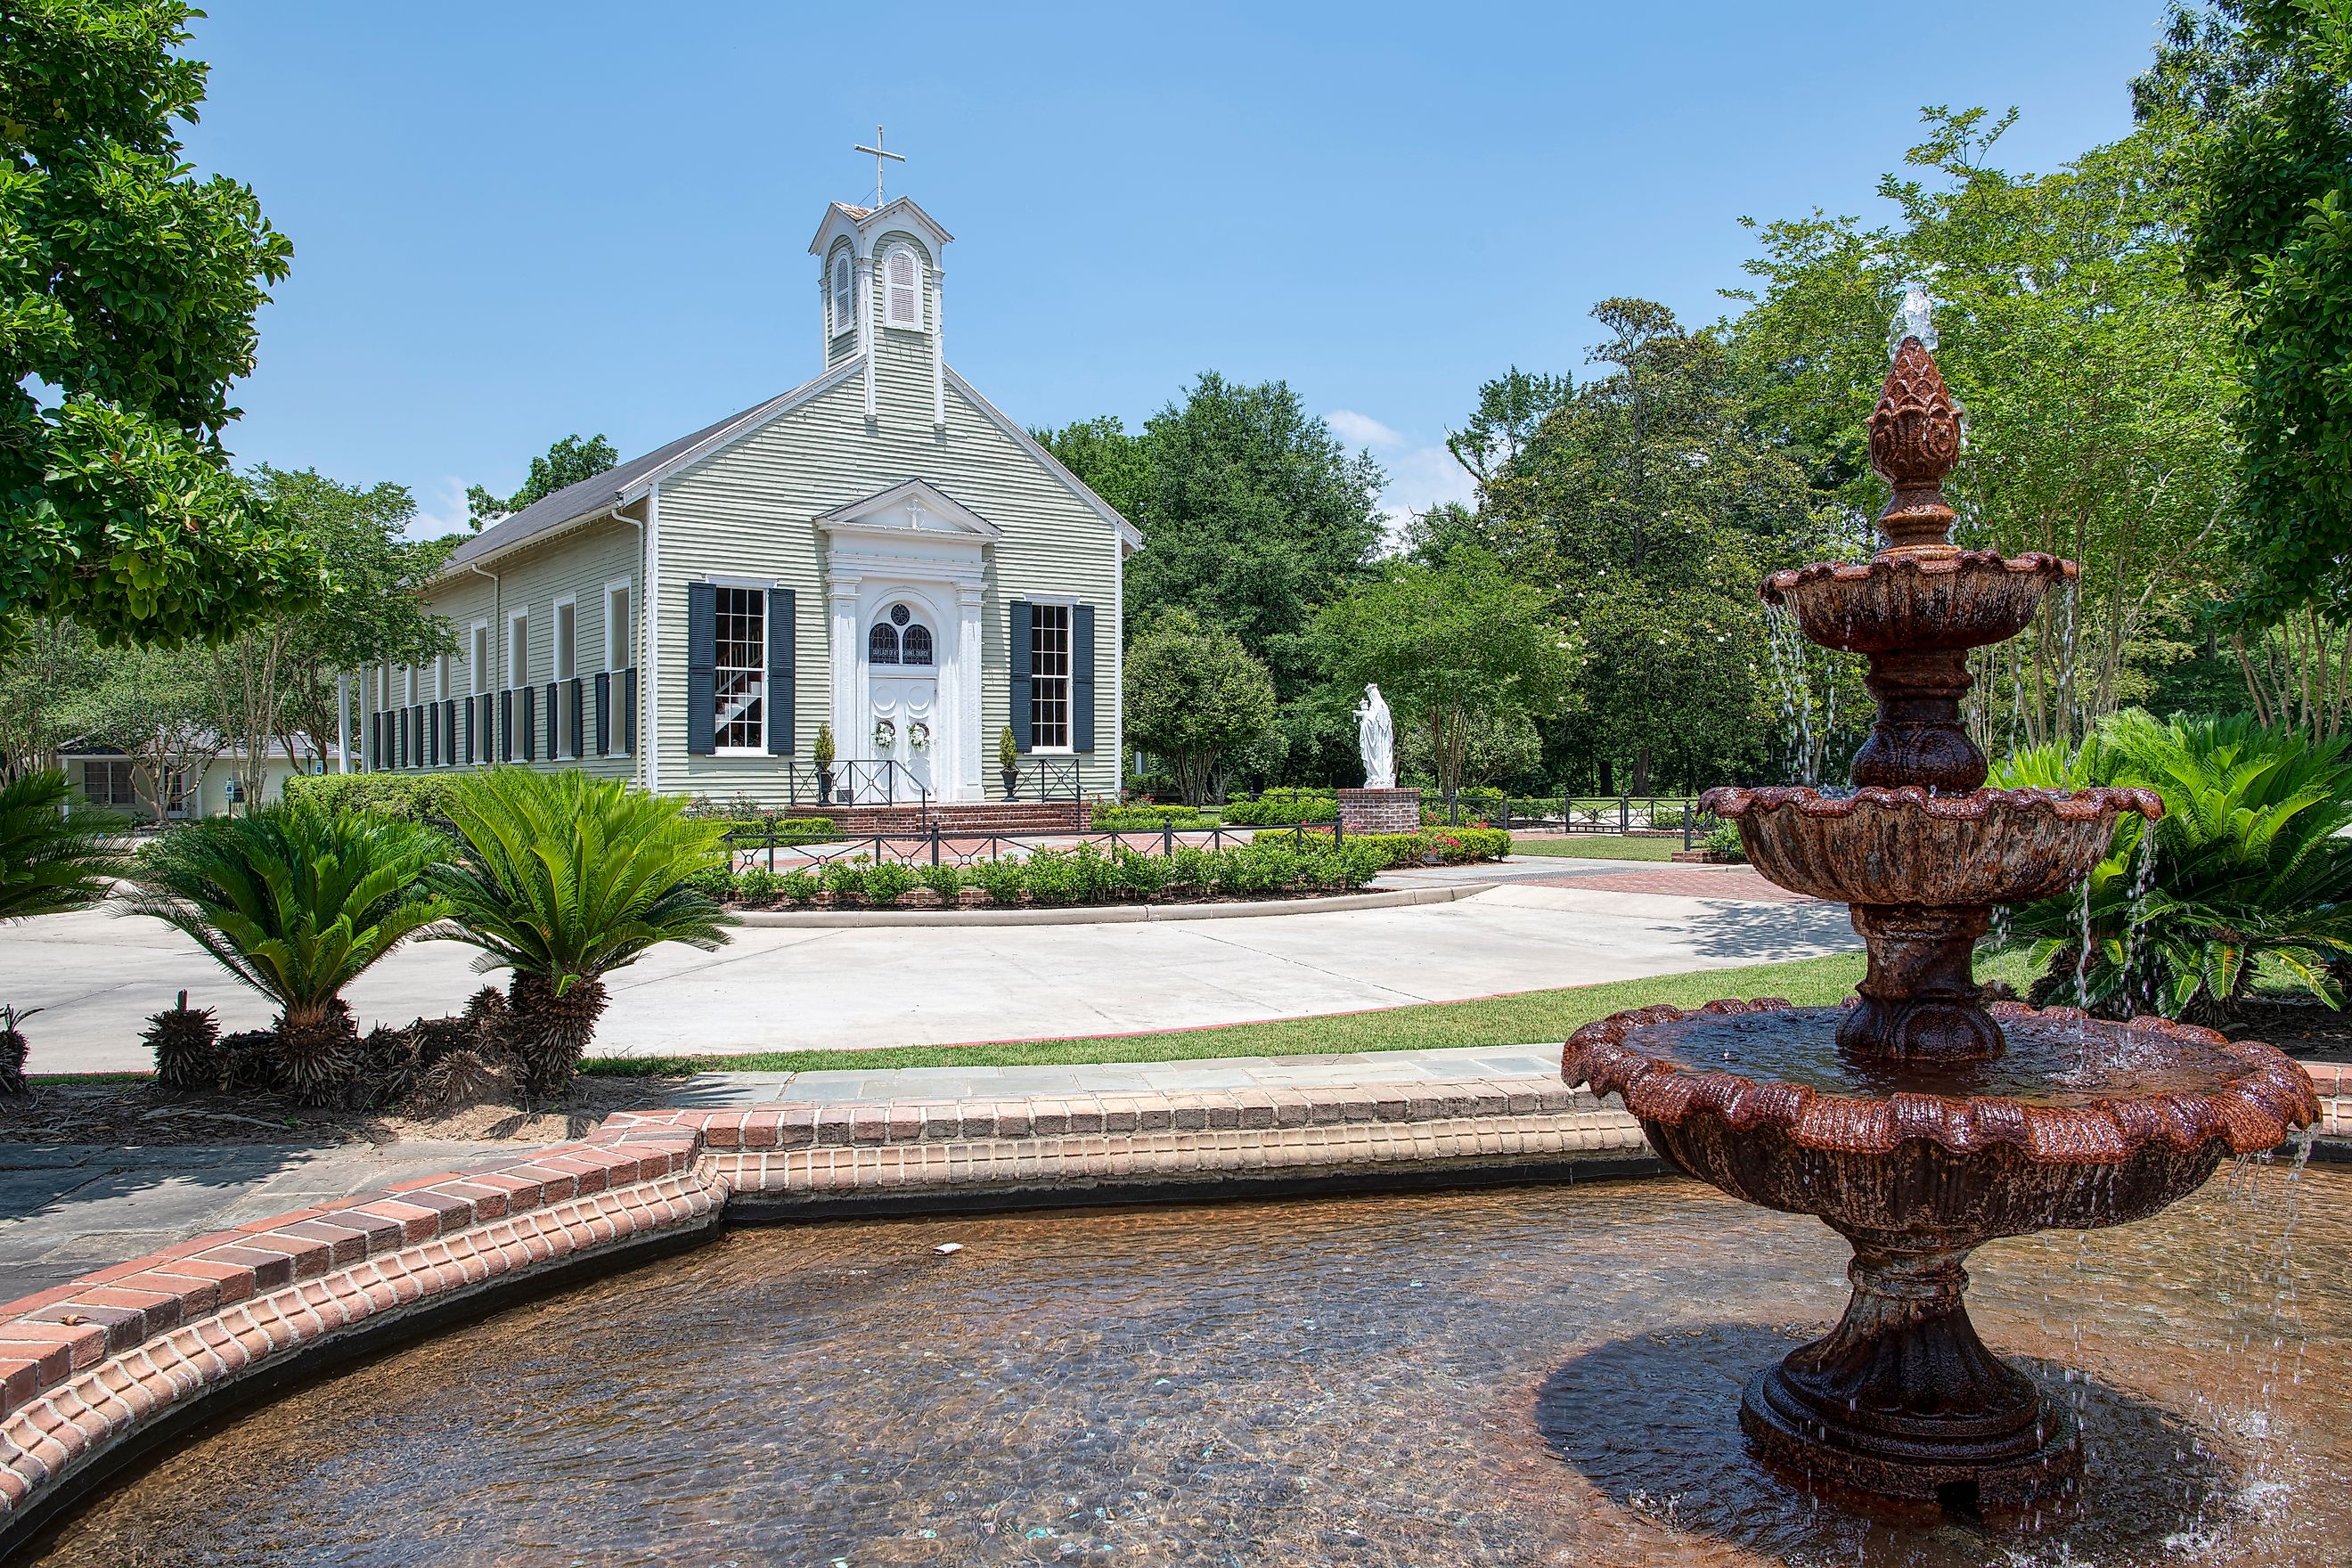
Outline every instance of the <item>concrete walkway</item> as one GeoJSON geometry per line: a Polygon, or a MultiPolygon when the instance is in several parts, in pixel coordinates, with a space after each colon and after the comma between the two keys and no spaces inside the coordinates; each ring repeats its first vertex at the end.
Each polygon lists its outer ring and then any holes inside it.
{"type": "MultiPolygon", "coordinates": [[[[1523,858],[1504,864],[1391,873],[1383,886],[1486,880],[1497,886],[1454,903],[1241,920],[982,929],[743,929],[718,953],[661,948],[611,980],[612,1005],[597,1032],[600,1054],[652,1055],[938,1044],[1148,1031],[1383,1007],[1811,956],[1857,946],[1842,907],[1790,900],[1745,869],[1523,858]]],[[[137,1038],[146,1018],[184,988],[232,1029],[264,1026],[270,1011],[184,937],[153,921],[87,912],[0,927],[0,1002],[46,1009],[28,1025],[34,1072],[142,1069],[152,1063],[137,1038]]],[[[452,942],[420,942],[396,952],[346,993],[363,1026],[451,1012],[483,981],[470,971],[471,950],[452,942]]]]}

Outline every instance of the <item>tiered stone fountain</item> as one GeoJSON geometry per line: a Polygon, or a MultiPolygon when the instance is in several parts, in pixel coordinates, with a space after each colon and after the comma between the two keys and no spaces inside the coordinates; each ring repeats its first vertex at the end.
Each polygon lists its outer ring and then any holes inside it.
{"type": "Polygon", "coordinates": [[[1868,427],[1874,468],[1895,489],[1879,522],[1885,544],[1867,563],[1819,563],[1773,574],[1760,589],[1817,644],[1864,654],[1879,714],[1843,792],[1796,787],[1712,790],[1705,804],[1738,826],[1751,863],[1776,885],[1845,903],[1870,955],[1858,998],[1841,1008],[1800,1009],[1780,1001],[1636,1009],[1583,1028],[1566,1045],[1563,1076],[1623,1100],[1658,1151],[1680,1169],[1751,1204],[1819,1216],[1853,1244],[1852,1300],[1835,1331],[1754,1376],[1745,1391],[1741,1422],[1760,1458],[1819,1488],[2028,1519],[2066,1502],[2080,1474],[2082,1445],[2073,1416],[1981,1343],[1965,1310],[1966,1257],[1998,1236],[2119,1224],[2148,1216],[2202,1185],[2225,1155],[2272,1149],[2319,1113],[2309,1076],[2275,1048],[2155,1017],[2105,1023],[2074,1009],[1984,1004],[1970,966],[1993,906],[2039,900],[2079,884],[2105,852],[2120,813],[2161,814],[2160,798],[2140,790],[1988,791],[1986,760],[1960,722],[1969,650],[2014,637],[2076,565],[2040,552],[2014,558],[1952,546],[1942,483],[1959,453],[1957,412],[1927,347],[1915,332],[1902,340],[1868,427]]]}

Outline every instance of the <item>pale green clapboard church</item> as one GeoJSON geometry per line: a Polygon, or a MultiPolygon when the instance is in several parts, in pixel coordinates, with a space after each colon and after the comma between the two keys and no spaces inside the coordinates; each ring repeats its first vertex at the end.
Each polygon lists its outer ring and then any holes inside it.
{"type": "Polygon", "coordinates": [[[1022,800],[1112,796],[1120,783],[1121,566],[1142,535],[947,364],[942,349],[943,255],[952,237],[903,195],[874,208],[831,204],[812,240],[822,366],[813,380],[499,520],[459,549],[425,593],[455,633],[457,651],[427,666],[359,672],[357,766],[418,773],[510,763],[625,777],[655,791],[796,806],[832,805],[958,805],[1005,798],[997,750],[1003,728],[1015,731],[1022,800]],[[812,756],[820,722],[830,723],[838,757],[824,780],[812,756]]]}

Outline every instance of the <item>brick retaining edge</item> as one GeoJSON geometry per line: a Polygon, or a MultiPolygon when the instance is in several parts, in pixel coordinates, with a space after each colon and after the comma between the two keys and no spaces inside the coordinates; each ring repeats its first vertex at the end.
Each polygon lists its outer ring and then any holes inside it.
{"type": "Polygon", "coordinates": [[[99,1472],[161,1426],[192,1415],[202,1402],[335,1344],[373,1335],[522,1277],[543,1278],[580,1264],[714,1226],[727,1198],[726,1179],[693,1131],[648,1126],[612,1129],[530,1154],[401,1184],[214,1233],[0,1306],[0,1555],[19,1543],[99,1472]]]}
{"type": "MultiPolygon", "coordinates": [[[[215,1232],[0,1306],[0,1558],[43,1529],[121,1462],[209,1414],[208,1400],[241,1386],[254,1391],[404,1329],[424,1330],[488,1292],[556,1284],[583,1267],[709,1234],[732,1201],[774,1216],[1218,1197],[1647,1174],[1663,1169],[1631,1116],[1553,1077],[973,1100],[900,1100],[616,1112],[592,1136],[215,1232]]],[[[2316,1158],[2352,1159],[2352,1068],[2313,1064],[2324,1100],[2316,1158]]]]}

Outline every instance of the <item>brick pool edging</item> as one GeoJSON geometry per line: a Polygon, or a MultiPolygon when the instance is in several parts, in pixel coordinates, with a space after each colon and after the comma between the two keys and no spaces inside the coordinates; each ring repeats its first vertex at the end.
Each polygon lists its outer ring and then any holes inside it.
{"type": "Polygon", "coordinates": [[[727,1198],[726,1180],[691,1131],[649,1127],[611,1129],[522,1156],[399,1184],[196,1238],[0,1306],[0,1554],[82,1477],[142,1434],[219,1393],[323,1347],[441,1308],[523,1274],[541,1274],[715,1224],[727,1198]]]}
{"type": "Polygon", "coordinates": [[[1237,1194],[1259,1184],[1395,1185],[1408,1172],[1415,1180],[1546,1179],[1573,1173],[1639,1174],[1655,1165],[1636,1120],[1550,1077],[1344,1086],[1095,1093],[1002,1100],[909,1100],[620,1112],[605,1123],[696,1131],[703,1137],[737,1204],[803,1214],[887,1206],[1006,1206],[1041,1202],[1237,1194]]]}

